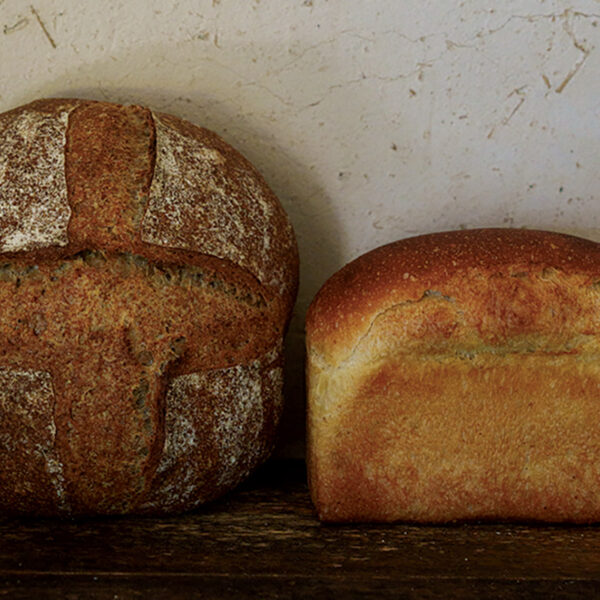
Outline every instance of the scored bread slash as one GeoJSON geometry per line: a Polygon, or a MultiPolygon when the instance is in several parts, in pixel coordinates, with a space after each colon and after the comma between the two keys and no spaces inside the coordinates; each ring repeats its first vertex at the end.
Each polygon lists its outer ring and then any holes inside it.
{"type": "Polygon", "coordinates": [[[249,364],[182,375],[174,378],[170,383],[166,395],[166,419],[165,442],[162,456],[148,501],[141,507],[141,511],[154,512],[156,505],[165,505],[174,510],[179,510],[189,502],[196,506],[219,495],[221,490],[237,485],[250,471],[253,464],[261,461],[270,446],[269,437],[274,434],[278,422],[272,418],[279,413],[280,396],[277,391],[282,385],[281,346],[279,342],[270,352],[249,364]]]}
{"type": "Polygon", "coordinates": [[[289,236],[281,235],[282,228],[289,230],[290,226],[276,198],[250,164],[209,131],[194,127],[167,115],[153,113],[156,132],[156,159],[147,208],[141,227],[141,239],[150,244],[199,252],[228,260],[247,269],[262,283],[281,289],[290,289],[289,275],[279,257],[282,252],[289,251],[289,236]]]}
{"type": "Polygon", "coordinates": [[[25,515],[166,514],[188,510],[231,489],[270,456],[282,407],[282,342],[297,292],[298,252],[292,228],[285,212],[256,169],[217,135],[172,116],[152,113],[148,108],[82,100],[40,100],[0,115],[0,383],[0,513],[25,515]]]}
{"type": "Polygon", "coordinates": [[[57,114],[40,111],[23,111],[12,116],[0,115],[0,252],[20,252],[56,246],[66,246],[68,242],[67,230],[71,212],[67,194],[67,184],[65,176],[65,144],[70,109],[63,109],[57,114]]]}

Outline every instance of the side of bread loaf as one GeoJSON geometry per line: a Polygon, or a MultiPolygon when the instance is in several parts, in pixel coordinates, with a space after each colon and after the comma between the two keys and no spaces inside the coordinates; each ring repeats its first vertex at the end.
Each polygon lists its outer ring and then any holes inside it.
{"type": "Polygon", "coordinates": [[[400,241],[367,253],[334,275],[316,296],[307,316],[309,423],[308,457],[311,494],[323,521],[383,521],[404,520],[434,522],[481,518],[587,522],[600,519],[600,433],[594,425],[600,417],[600,368],[597,364],[600,328],[600,244],[550,232],[490,229],[434,234],[400,241]]]}
{"type": "Polygon", "coordinates": [[[293,230],[281,206],[253,166],[215,134],[173,117],[139,107],[78,100],[42,100],[0,115],[0,511],[16,513],[77,514],[141,512],[156,513],[188,510],[229,490],[270,454],[282,405],[282,340],[296,294],[298,259],[293,230]]]}

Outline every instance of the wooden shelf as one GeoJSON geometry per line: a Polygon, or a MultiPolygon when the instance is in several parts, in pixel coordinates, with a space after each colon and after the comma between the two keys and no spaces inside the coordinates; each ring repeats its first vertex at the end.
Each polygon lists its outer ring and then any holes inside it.
{"type": "Polygon", "coordinates": [[[400,598],[454,598],[477,597],[508,598],[591,598],[600,595],[600,527],[491,524],[465,524],[452,526],[378,525],[331,526],[318,523],[307,492],[303,463],[297,460],[270,464],[239,490],[198,513],[169,518],[120,518],[67,521],[0,520],[0,598],[20,599],[69,598],[123,599],[128,598],[168,599],[191,598],[400,598]]]}

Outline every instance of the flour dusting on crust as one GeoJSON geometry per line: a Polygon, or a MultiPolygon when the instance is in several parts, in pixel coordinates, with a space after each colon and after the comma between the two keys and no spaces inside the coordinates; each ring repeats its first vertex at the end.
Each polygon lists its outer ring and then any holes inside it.
{"type": "Polygon", "coordinates": [[[278,237],[292,236],[290,232],[284,235],[274,197],[250,170],[232,164],[231,159],[215,148],[208,147],[211,138],[193,137],[176,130],[164,116],[153,114],[156,130],[156,163],[150,190],[148,206],[141,227],[141,240],[151,244],[194,251],[229,260],[253,273],[263,284],[284,288],[289,277],[280,261],[274,260],[278,237]]]}
{"type": "Polygon", "coordinates": [[[282,368],[272,365],[281,352],[281,343],[276,348],[250,364],[189,374],[176,377],[170,383],[166,398],[166,434],[162,457],[157,469],[155,480],[156,486],[149,500],[142,508],[176,509],[180,506],[198,506],[214,495],[215,489],[224,491],[237,485],[265,456],[269,449],[263,440],[267,414],[281,409],[282,368]]]}
{"type": "Polygon", "coordinates": [[[67,195],[67,187],[65,173],[65,145],[69,111],[64,109],[58,115],[41,112],[31,108],[16,114],[9,114],[0,119],[0,136],[3,150],[0,156],[0,252],[18,252],[68,244],[67,229],[71,213],[67,195]]]}
{"type": "Polygon", "coordinates": [[[68,510],[62,466],[55,449],[56,428],[54,418],[54,404],[55,400],[51,375],[43,371],[15,370],[0,368],[0,454],[3,458],[0,468],[0,484],[11,483],[18,496],[27,495],[29,491],[44,489],[48,505],[57,506],[61,511],[68,510]]]}

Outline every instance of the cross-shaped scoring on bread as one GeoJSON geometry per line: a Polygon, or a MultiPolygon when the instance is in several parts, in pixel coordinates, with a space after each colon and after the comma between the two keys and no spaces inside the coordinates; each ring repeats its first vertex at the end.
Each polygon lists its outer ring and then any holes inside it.
{"type": "Polygon", "coordinates": [[[75,100],[42,100],[0,115],[0,306],[0,372],[7,382],[0,399],[0,506],[7,511],[51,514],[62,511],[77,513],[159,512],[188,509],[220,494],[236,484],[270,452],[281,407],[282,338],[296,293],[298,261],[295,240],[288,218],[260,175],[244,158],[214,134],[173,117],[139,107],[75,100]]]}

